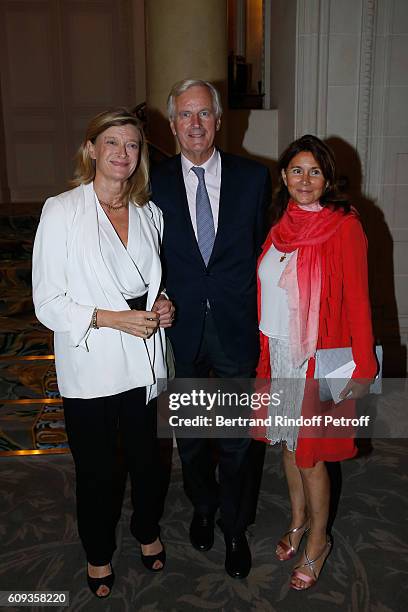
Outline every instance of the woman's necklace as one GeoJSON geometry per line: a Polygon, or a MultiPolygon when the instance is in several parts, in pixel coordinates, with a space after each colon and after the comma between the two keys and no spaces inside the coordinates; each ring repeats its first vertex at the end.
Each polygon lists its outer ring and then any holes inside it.
{"type": "Polygon", "coordinates": [[[105,206],[110,211],[116,211],[120,209],[128,206],[128,202],[124,201],[122,201],[122,203],[118,205],[114,205],[114,204],[103,201],[99,198],[98,198],[101,205],[105,206]]]}
{"type": "Polygon", "coordinates": [[[280,260],[279,260],[281,263],[286,259],[287,255],[287,253],[284,253],[280,258],[280,260]]]}

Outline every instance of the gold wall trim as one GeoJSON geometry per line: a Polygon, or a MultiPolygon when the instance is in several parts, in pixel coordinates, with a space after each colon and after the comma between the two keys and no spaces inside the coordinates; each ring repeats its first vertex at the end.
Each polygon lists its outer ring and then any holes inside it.
{"type": "Polygon", "coordinates": [[[67,449],[55,449],[33,450],[7,451],[0,451],[0,456],[19,456],[38,455],[61,454],[69,454],[71,450],[67,449]]]}
{"type": "Polygon", "coordinates": [[[10,399],[0,399],[0,404],[62,404],[62,398],[35,398],[31,399],[24,399],[20,400],[10,399]]]}
{"type": "Polygon", "coordinates": [[[29,356],[8,356],[6,355],[0,356],[0,361],[27,361],[54,360],[55,357],[52,353],[51,355],[29,356]]]}

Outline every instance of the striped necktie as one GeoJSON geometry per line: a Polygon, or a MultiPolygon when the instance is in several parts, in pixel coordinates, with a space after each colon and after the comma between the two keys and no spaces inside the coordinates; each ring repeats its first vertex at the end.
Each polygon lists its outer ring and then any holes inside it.
{"type": "Polygon", "coordinates": [[[197,238],[198,246],[206,266],[207,266],[211,255],[215,239],[215,233],[214,222],[209,198],[205,183],[204,177],[205,169],[200,167],[192,167],[191,169],[196,175],[198,179],[198,184],[196,194],[196,212],[197,238]]]}

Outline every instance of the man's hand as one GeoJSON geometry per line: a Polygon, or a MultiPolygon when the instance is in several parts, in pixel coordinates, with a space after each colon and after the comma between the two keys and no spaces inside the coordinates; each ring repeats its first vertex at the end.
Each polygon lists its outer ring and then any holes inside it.
{"type": "Polygon", "coordinates": [[[172,326],[175,314],[175,309],[171,301],[162,294],[160,294],[153,305],[152,310],[153,311],[159,314],[159,326],[163,328],[167,328],[172,326]]]}

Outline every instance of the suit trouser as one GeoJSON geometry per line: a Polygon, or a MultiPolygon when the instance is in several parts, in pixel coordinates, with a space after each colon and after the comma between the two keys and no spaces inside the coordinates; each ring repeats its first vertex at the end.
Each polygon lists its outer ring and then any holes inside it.
{"type": "MultiPolygon", "coordinates": [[[[178,438],[177,442],[182,464],[185,491],[192,503],[196,512],[202,515],[213,515],[219,506],[223,530],[228,535],[237,535],[244,532],[252,518],[251,485],[252,472],[248,460],[251,441],[249,437],[245,438],[194,439],[178,438]],[[217,463],[219,471],[219,484],[217,482],[215,474],[217,463]]],[[[206,315],[200,351],[193,363],[180,363],[176,358],[176,377],[181,378],[207,378],[211,373],[220,378],[250,378],[254,375],[255,363],[238,364],[228,357],[221,346],[210,309],[206,315]]]]}
{"type": "Polygon", "coordinates": [[[157,415],[155,401],[145,405],[146,389],[141,387],[112,396],[91,399],[63,398],[66,427],[70,448],[75,462],[78,530],[88,561],[94,565],[104,565],[110,562],[115,548],[115,530],[120,514],[117,509],[117,465],[119,432],[131,481],[131,494],[133,509],[130,527],[133,536],[143,544],[153,543],[159,533],[158,523],[161,513],[161,506],[156,423],[157,415]]]}

